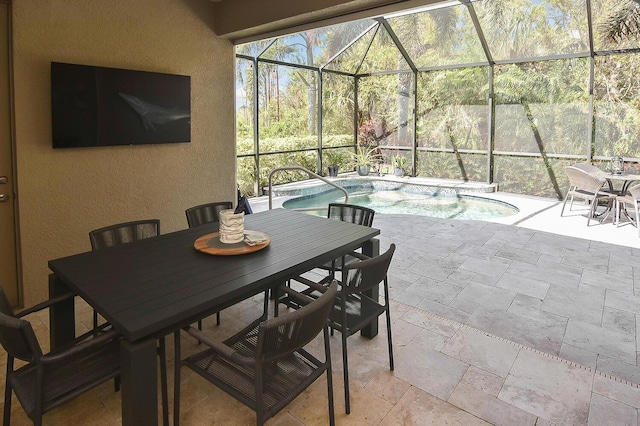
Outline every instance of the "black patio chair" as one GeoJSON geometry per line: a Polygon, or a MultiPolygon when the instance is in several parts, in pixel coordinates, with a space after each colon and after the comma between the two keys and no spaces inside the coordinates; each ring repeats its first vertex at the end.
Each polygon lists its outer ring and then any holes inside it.
{"type": "MultiPolygon", "coordinates": [[[[71,294],[54,298],[25,310],[16,315],[13,310],[4,292],[0,286],[0,342],[7,354],[6,378],[3,421],[4,426],[10,424],[12,393],[14,393],[27,415],[35,425],[41,425],[43,414],[88,391],[108,380],[120,376],[120,337],[115,330],[107,331],[96,336],[91,331],[76,339],[72,345],[44,354],[36,337],[31,323],[22,317],[50,307],[54,304],[75,296],[71,294]],[[25,365],[14,370],[15,359],[25,361],[25,365]]],[[[120,383],[116,380],[116,392],[120,383]]]]}
{"type": "MultiPolygon", "coordinates": [[[[124,244],[160,235],[160,221],[157,219],[147,219],[143,220],[114,224],[90,231],[89,236],[92,250],[97,250],[124,244]]],[[[93,326],[96,330],[98,326],[98,316],[95,310],[93,312],[93,326]]]]}
{"type": "MultiPolygon", "coordinates": [[[[258,426],[263,424],[293,400],[317,379],[326,373],[327,380],[329,411],[329,423],[334,426],[333,386],[331,368],[330,343],[327,327],[327,319],[332,309],[338,285],[334,281],[317,300],[308,299],[305,307],[265,321],[263,316],[223,342],[213,341],[201,331],[189,326],[185,330],[209,348],[181,361],[180,332],[175,333],[176,369],[174,400],[174,426],[179,425],[180,381],[180,365],[185,365],[256,412],[258,426]],[[323,330],[325,358],[322,362],[302,348],[313,339],[323,330]]],[[[268,304],[265,300],[265,315],[268,304]]]]}
{"type": "MultiPolygon", "coordinates": [[[[366,207],[351,204],[341,203],[330,203],[328,206],[327,218],[361,225],[371,227],[375,215],[375,211],[366,207]]],[[[343,265],[358,260],[358,255],[350,253],[332,261],[314,268],[327,272],[326,276],[322,278],[319,282],[326,285],[335,279],[335,274],[342,270],[343,265]]],[[[275,298],[278,298],[279,302],[288,305],[289,303],[289,297],[285,294],[277,294],[275,298]]],[[[290,282],[288,279],[285,285],[290,286],[290,282]]],[[[296,302],[292,302],[292,307],[296,306],[296,302]]]]}
{"type": "Polygon", "coordinates": [[[222,202],[214,202],[200,205],[189,208],[185,212],[187,219],[189,229],[190,228],[201,225],[206,223],[217,222],[219,221],[219,212],[228,209],[233,209],[233,204],[229,201],[224,201],[222,202]]]}
{"type": "MultiPolygon", "coordinates": [[[[349,391],[347,338],[358,332],[368,325],[377,320],[380,315],[386,314],[387,330],[390,370],[394,370],[387,272],[395,250],[395,244],[392,244],[384,254],[371,258],[358,253],[353,253],[362,260],[344,265],[342,272],[343,279],[335,299],[334,307],[329,317],[329,328],[341,331],[342,341],[345,403],[346,414],[350,414],[350,402],[349,391]],[[383,283],[384,295],[384,302],[380,304],[377,293],[370,297],[371,292],[381,283],[383,283]]],[[[289,300],[295,303],[293,307],[298,309],[306,305],[310,297],[316,299],[327,291],[327,287],[322,283],[317,283],[302,277],[298,277],[294,280],[306,285],[305,290],[298,292],[283,284],[279,290],[289,292],[289,300]]],[[[278,302],[274,306],[274,312],[277,318],[278,312],[278,302]]]]}
{"type": "MultiPolygon", "coordinates": [[[[371,209],[362,206],[342,203],[329,203],[327,218],[361,225],[371,227],[374,219],[375,211],[371,209]]],[[[335,272],[340,271],[344,265],[356,260],[358,258],[350,254],[334,260],[330,263],[322,266],[319,268],[329,271],[329,275],[325,281],[329,282],[335,278],[335,272]]]]}
{"type": "MultiPolygon", "coordinates": [[[[160,235],[160,221],[157,219],[147,219],[135,221],[115,224],[90,231],[89,234],[92,250],[99,250],[153,237],[160,235]]],[[[168,425],[168,394],[167,373],[166,358],[165,337],[159,338],[158,353],[161,365],[161,383],[162,393],[163,415],[164,424],[168,425]]],[[[94,330],[99,330],[97,313],[94,309],[93,314],[93,324],[94,330]]]]}
{"type": "MultiPolygon", "coordinates": [[[[219,222],[219,215],[220,211],[228,209],[233,209],[233,204],[229,201],[224,201],[220,202],[213,202],[189,208],[185,212],[189,228],[202,225],[206,223],[219,222]]],[[[216,324],[220,326],[220,312],[216,312],[216,324]]],[[[198,329],[202,331],[202,320],[198,320],[198,329]]]]}

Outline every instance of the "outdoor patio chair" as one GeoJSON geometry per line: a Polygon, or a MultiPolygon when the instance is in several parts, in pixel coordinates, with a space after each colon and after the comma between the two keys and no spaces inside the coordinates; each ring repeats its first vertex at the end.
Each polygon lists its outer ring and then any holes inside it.
{"type": "MultiPolygon", "coordinates": [[[[329,317],[329,328],[340,331],[342,338],[343,368],[344,380],[345,404],[346,414],[350,413],[347,339],[378,319],[379,315],[386,314],[388,347],[390,370],[394,370],[388,284],[387,272],[395,250],[395,244],[391,244],[390,248],[384,253],[376,257],[370,258],[361,254],[356,254],[361,260],[344,266],[342,275],[343,279],[335,299],[334,307],[329,317]],[[372,298],[369,294],[383,282],[384,302],[380,304],[377,293],[372,298]]],[[[298,292],[284,285],[280,285],[280,290],[291,293],[289,298],[297,303],[299,308],[308,303],[308,297],[317,298],[327,291],[327,287],[321,283],[317,283],[302,277],[294,279],[307,286],[305,290],[298,292]]],[[[274,314],[278,316],[278,303],[274,307],[274,314]]]]}
{"type": "Polygon", "coordinates": [[[573,167],[578,168],[586,172],[591,174],[596,175],[599,173],[602,173],[602,170],[595,166],[589,163],[585,162],[577,162],[572,165],[573,167]]]}
{"type": "MultiPolygon", "coordinates": [[[[187,219],[189,229],[190,228],[202,225],[206,223],[217,222],[219,221],[219,215],[220,211],[228,209],[233,209],[233,204],[229,201],[225,201],[221,202],[215,202],[204,204],[187,209],[185,212],[187,219]]],[[[220,326],[220,313],[216,312],[216,324],[220,326]]],[[[202,331],[202,320],[198,320],[198,329],[202,331]]]]}
{"type": "MultiPolygon", "coordinates": [[[[142,220],[115,224],[96,229],[89,232],[89,237],[92,250],[97,250],[120,245],[160,235],[160,221],[157,219],[146,219],[142,220]]],[[[94,330],[98,330],[98,316],[95,310],[93,312],[93,326],[94,330]]]]}
{"type": "Polygon", "coordinates": [[[185,212],[187,219],[189,229],[190,228],[201,225],[206,223],[217,222],[219,221],[219,212],[226,209],[233,209],[233,204],[229,201],[225,201],[221,202],[213,202],[189,208],[185,212]]]}
{"type": "MultiPolygon", "coordinates": [[[[328,212],[327,216],[329,219],[338,220],[345,222],[353,223],[369,227],[371,227],[374,219],[375,211],[371,209],[357,205],[338,203],[330,203],[328,206],[328,212]]],[[[329,282],[335,278],[335,272],[341,270],[343,265],[358,259],[350,254],[334,260],[329,264],[322,265],[320,269],[329,270],[329,276],[326,281],[329,282]]]]}
{"type": "MultiPolygon", "coordinates": [[[[54,298],[25,310],[16,315],[13,310],[4,292],[0,286],[0,342],[7,354],[3,425],[10,425],[12,394],[14,392],[27,415],[35,425],[41,425],[43,414],[88,391],[108,380],[120,376],[120,339],[118,333],[112,330],[96,336],[91,332],[85,334],[74,341],[72,345],[44,354],[30,322],[23,317],[50,307],[56,303],[74,297],[70,294],[54,298]],[[25,361],[21,367],[14,369],[16,359],[25,361]]],[[[116,392],[120,383],[116,380],[116,392]]]]}
{"type": "MultiPolygon", "coordinates": [[[[375,211],[369,208],[357,205],[341,203],[330,203],[328,206],[327,218],[361,225],[371,227],[374,219],[375,211]]],[[[319,282],[326,285],[335,279],[335,273],[342,270],[343,265],[358,260],[357,255],[352,254],[348,254],[337,259],[315,268],[329,273],[319,282]]],[[[278,294],[276,297],[280,303],[289,304],[289,299],[287,294],[278,294]]],[[[292,302],[292,307],[296,306],[296,302],[292,302]]],[[[287,286],[291,285],[289,280],[286,283],[287,286]]]]}
{"type": "Polygon", "coordinates": [[[616,225],[619,226],[620,222],[620,212],[623,208],[625,214],[630,220],[630,221],[638,230],[638,234],[640,238],[640,226],[638,226],[638,220],[640,217],[640,184],[639,184],[632,187],[628,190],[629,194],[621,195],[616,198],[616,225]],[[633,208],[635,215],[635,219],[632,221],[626,210],[627,206],[633,208]]]}
{"type": "MultiPolygon", "coordinates": [[[[143,220],[114,224],[88,232],[92,248],[92,250],[98,250],[129,243],[140,240],[153,237],[160,235],[160,221],[157,219],[147,219],[143,220]]],[[[162,394],[163,414],[164,424],[168,424],[168,394],[166,358],[165,339],[163,337],[159,339],[158,352],[161,365],[161,380],[162,394]]],[[[93,316],[93,324],[94,330],[98,330],[98,320],[97,313],[94,309],[93,316]]]]}
{"type": "MultiPolygon", "coordinates": [[[[321,297],[310,301],[301,309],[267,320],[263,316],[223,342],[212,340],[201,331],[189,326],[184,330],[210,348],[181,360],[180,332],[175,333],[175,368],[174,426],[179,425],[180,383],[180,366],[185,365],[256,412],[258,426],[276,414],[317,379],[326,373],[330,424],[335,425],[331,366],[330,341],[327,328],[327,319],[333,306],[338,284],[334,282],[329,286],[321,297]],[[324,361],[319,360],[302,348],[314,339],[323,330],[324,350],[324,361]]],[[[268,305],[265,301],[265,315],[268,305]]]]}
{"type": "Polygon", "coordinates": [[[570,197],[570,203],[569,210],[572,209],[574,198],[579,198],[584,200],[591,206],[588,215],[587,226],[589,226],[591,218],[595,215],[599,199],[609,199],[609,204],[607,207],[606,213],[602,220],[606,219],[613,205],[616,195],[608,189],[602,187],[607,182],[605,178],[593,174],[574,166],[568,166],[564,168],[570,184],[565,196],[560,216],[562,217],[567,203],[570,197]]]}

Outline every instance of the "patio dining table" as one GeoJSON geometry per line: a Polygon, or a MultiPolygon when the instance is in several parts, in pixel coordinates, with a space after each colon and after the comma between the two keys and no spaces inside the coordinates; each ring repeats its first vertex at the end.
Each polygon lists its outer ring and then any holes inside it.
{"type": "MultiPolygon", "coordinates": [[[[640,174],[624,173],[618,174],[617,174],[600,170],[594,173],[597,176],[605,179],[608,185],[609,192],[616,195],[625,195],[632,183],[640,180],[640,174]],[[616,183],[620,182],[622,183],[620,189],[616,189],[616,183]]],[[[598,213],[594,213],[594,217],[599,218],[606,219],[613,210],[615,202],[613,198],[610,198],[604,210],[598,213]]],[[[624,214],[628,216],[625,209],[624,214]]]]}
{"type": "Polygon", "coordinates": [[[617,193],[620,195],[624,195],[633,182],[640,181],[640,174],[625,173],[619,174],[614,174],[609,172],[601,171],[597,175],[602,178],[606,179],[609,186],[609,190],[617,193]],[[619,191],[615,189],[615,183],[619,182],[623,183],[619,191]]]}
{"type": "MultiPolygon", "coordinates": [[[[369,255],[378,255],[379,246],[377,229],[282,209],[276,209],[246,216],[245,229],[265,232],[270,238],[270,244],[262,250],[237,256],[218,256],[200,252],[194,248],[194,242],[202,235],[218,231],[218,223],[213,223],[101,250],[88,252],[49,261],[50,275],[49,287],[50,297],[72,291],[81,297],[121,333],[122,425],[156,425],[158,421],[157,378],[157,339],[220,310],[272,288],[287,279],[303,273],[360,247],[369,255]]],[[[73,298],[50,311],[51,348],[62,345],[74,337],[75,316],[73,298]]],[[[374,324],[364,335],[372,338],[378,331],[374,324]]]]}

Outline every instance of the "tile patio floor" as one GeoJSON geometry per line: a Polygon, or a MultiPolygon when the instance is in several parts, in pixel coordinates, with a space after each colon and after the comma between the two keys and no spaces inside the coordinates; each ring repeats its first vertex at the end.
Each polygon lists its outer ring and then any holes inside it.
{"type": "MultiPolygon", "coordinates": [[[[447,220],[413,216],[376,215],[373,226],[381,229],[381,251],[393,242],[398,246],[390,271],[395,371],[388,371],[384,320],[380,322],[380,336],[372,340],[355,337],[350,338],[352,414],[344,415],[339,335],[332,338],[337,424],[388,425],[638,425],[640,413],[640,345],[637,332],[640,327],[640,246],[635,228],[625,226],[617,229],[608,222],[587,228],[578,213],[559,221],[557,203],[552,203],[535,215],[518,219],[519,224],[447,220]],[[583,238],[553,234],[536,229],[543,224],[583,238]],[[606,241],[612,233],[620,236],[621,245],[606,241]]],[[[183,374],[182,425],[254,424],[254,413],[186,369],[183,374]]],[[[119,394],[115,394],[110,382],[45,416],[45,424],[119,425],[119,394]]],[[[327,425],[325,384],[319,381],[269,422],[273,425],[327,425]]],[[[261,313],[261,300],[254,299],[224,310],[220,328],[209,318],[204,327],[221,339],[261,313]]],[[[47,320],[45,316],[33,318],[42,341],[46,344],[47,320]]],[[[90,310],[79,301],[80,329],[91,323],[90,310]]],[[[27,424],[19,404],[14,402],[14,425],[27,424]]],[[[183,338],[184,352],[199,350],[193,342],[183,338]]],[[[316,341],[311,350],[320,351],[316,341]]]]}

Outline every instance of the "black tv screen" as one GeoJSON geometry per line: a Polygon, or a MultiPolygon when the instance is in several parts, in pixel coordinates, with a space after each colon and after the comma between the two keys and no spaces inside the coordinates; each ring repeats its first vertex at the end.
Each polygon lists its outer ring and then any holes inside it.
{"type": "Polygon", "coordinates": [[[53,148],[61,148],[190,142],[191,134],[191,88],[189,76],[51,62],[51,95],[53,148]]]}

